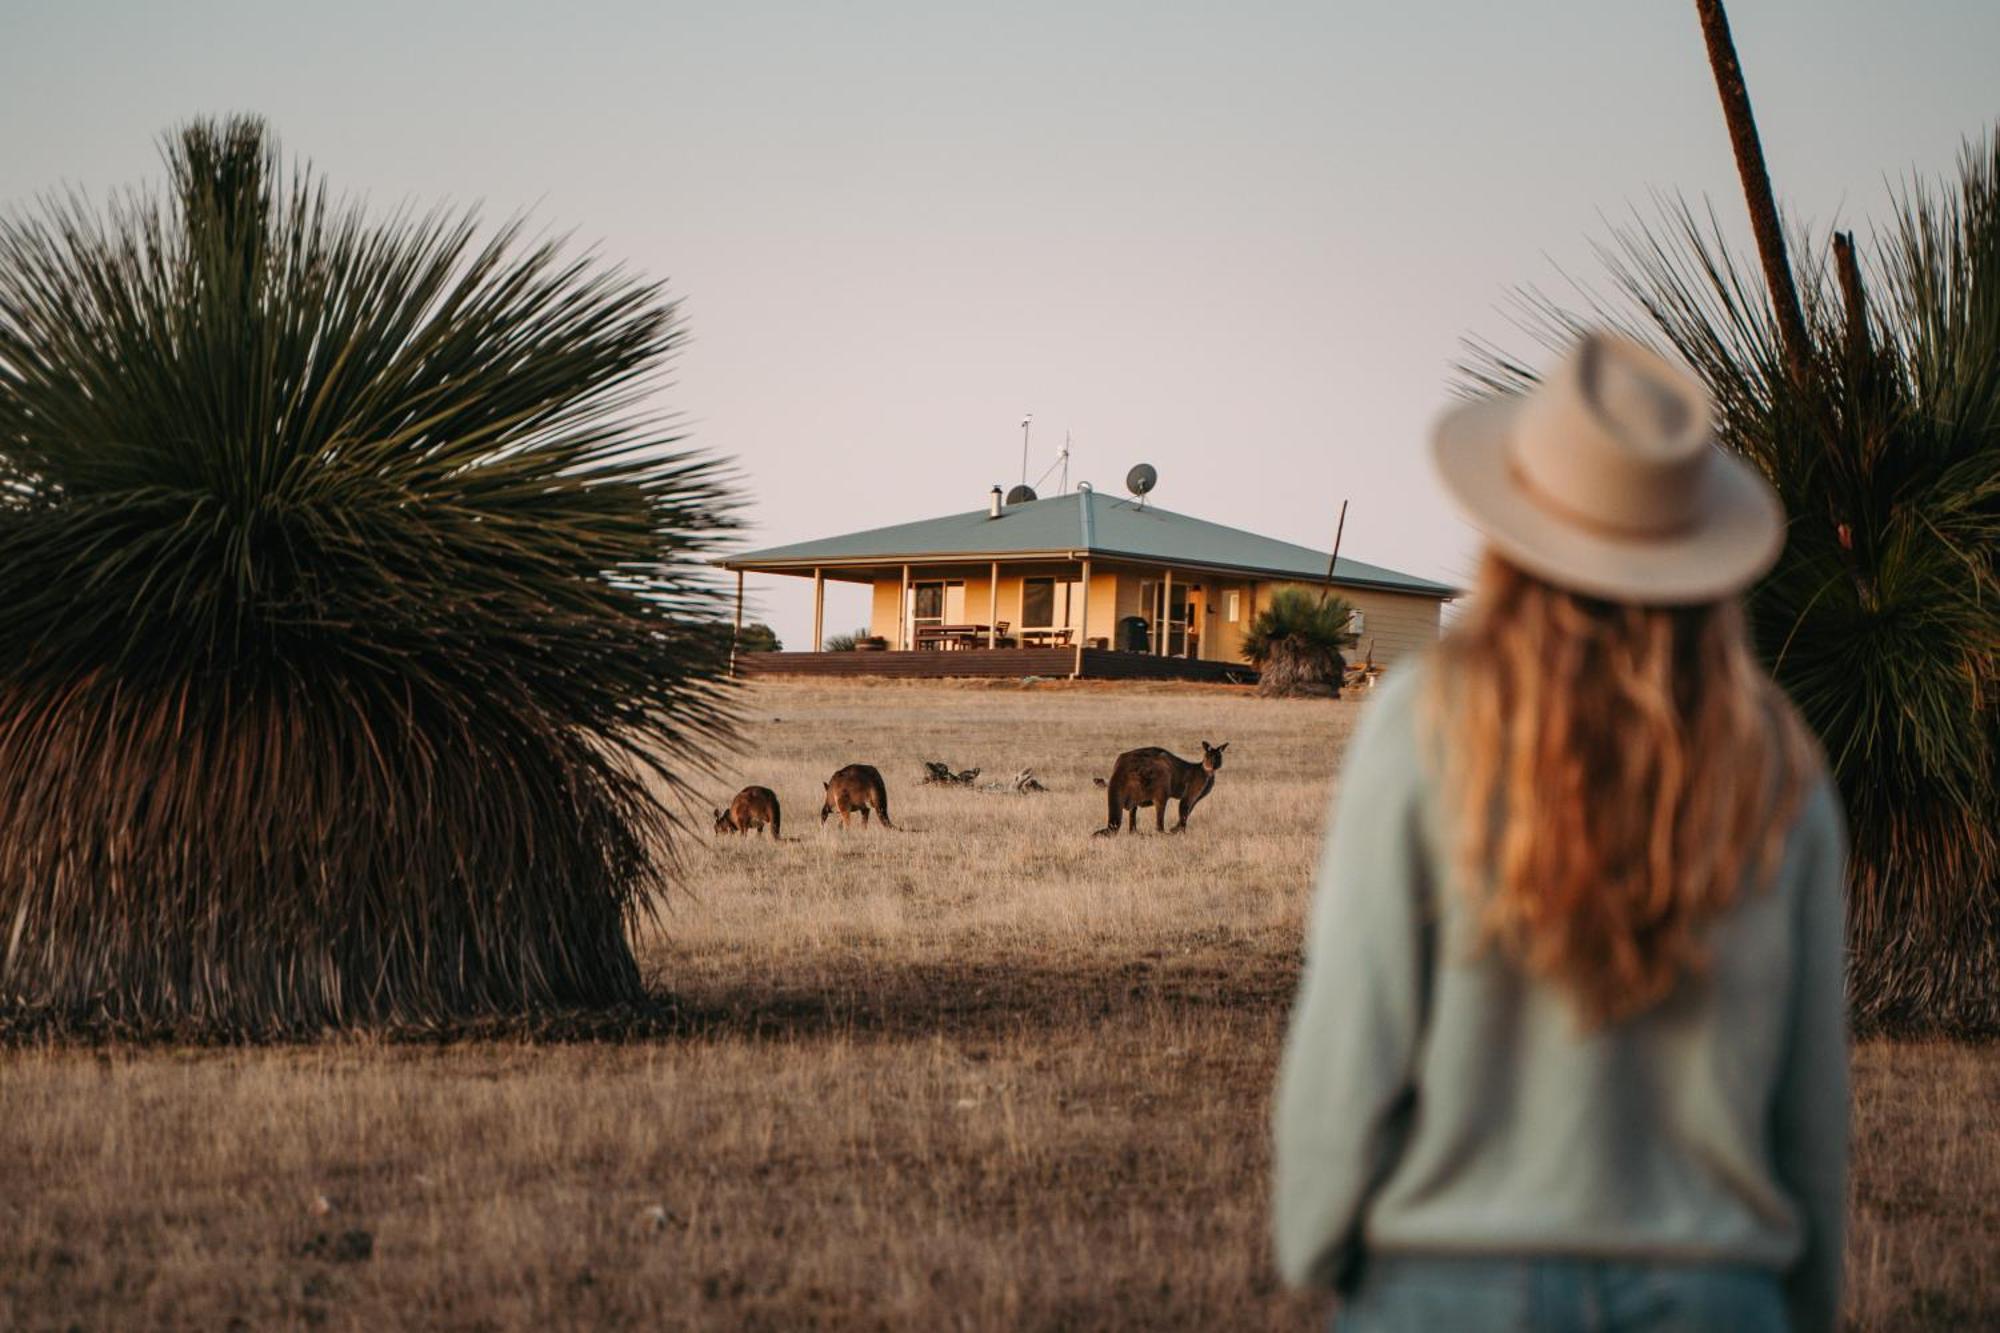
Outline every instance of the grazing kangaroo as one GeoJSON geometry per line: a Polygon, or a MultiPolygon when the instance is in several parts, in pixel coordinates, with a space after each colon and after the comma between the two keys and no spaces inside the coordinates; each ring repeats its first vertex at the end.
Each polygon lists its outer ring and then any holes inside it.
{"type": "Polygon", "coordinates": [[[883,826],[893,828],[889,813],[886,787],[878,770],[871,765],[853,764],[839,770],[824,784],[825,794],[820,814],[822,824],[833,814],[838,813],[842,826],[846,827],[851,812],[858,810],[866,827],[871,809],[878,815],[883,826]]]}
{"type": "Polygon", "coordinates": [[[774,792],[764,786],[747,786],[737,793],[727,810],[715,809],[715,832],[747,833],[767,827],[772,841],[780,840],[781,816],[779,801],[774,792]]]}
{"type": "Polygon", "coordinates": [[[1201,762],[1188,762],[1157,746],[1137,749],[1120,754],[1107,784],[1108,822],[1099,835],[1116,835],[1123,815],[1129,830],[1136,832],[1137,809],[1148,805],[1156,809],[1156,831],[1166,832],[1166,806],[1169,799],[1179,799],[1178,817],[1173,832],[1184,831],[1191,810],[1208,794],[1228,743],[1212,746],[1203,740],[1201,762]]]}

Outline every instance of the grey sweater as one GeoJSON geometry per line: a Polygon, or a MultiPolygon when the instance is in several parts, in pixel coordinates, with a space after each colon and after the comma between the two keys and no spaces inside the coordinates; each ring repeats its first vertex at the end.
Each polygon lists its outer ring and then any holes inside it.
{"type": "Polygon", "coordinates": [[[1751,1265],[1782,1273],[1798,1330],[1833,1328],[1839,1292],[1847,1146],[1847,1064],[1843,969],[1844,830],[1835,793],[1822,778],[1789,833],[1775,882],[1750,888],[1708,934],[1709,966],[1653,1011],[1605,1029],[1584,1031],[1563,995],[1527,977],[1496,951],[1475,952],[1472,913],[1454,874],[1417,728],[1422,665],[1385,680],[1360,722],[1344,763],[1308,929],[1306,966],[1280,1073],[1275,1104],[1275,1232],[1280,1269],[1291,1282],[1344,1286],[1364,1252],[1590,1257],[1751,1265]]]}

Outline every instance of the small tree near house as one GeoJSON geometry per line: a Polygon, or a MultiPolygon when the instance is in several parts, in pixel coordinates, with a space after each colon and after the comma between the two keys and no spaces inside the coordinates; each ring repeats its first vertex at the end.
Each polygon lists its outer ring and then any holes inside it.
{"type": "Polygon", "coordinates": [[[870,636],[867,627],[861,627],[847,633],[832,635],[824,641],[824,652],[854,652],[860,642],[870,636]]]}
{"type": "Polygon", "coordinates": [[[1282,697],[1337,697],[1346,665],[1342,650],[1353,646],[1358,636],[1349,629],[1356,609],[1348,600],[1296,586],[1276,588],[1269,602],[1253,619],[1243,643],[1244,654],[1260,671],[1259,693],[1282,697]]]}
{"type": "Polygon", "coordinates": [[[782,642],[772,628],[763,622],[753,622],[742,627],[737,636],[737,648],[739,652],[782,652],[782,642]]]}

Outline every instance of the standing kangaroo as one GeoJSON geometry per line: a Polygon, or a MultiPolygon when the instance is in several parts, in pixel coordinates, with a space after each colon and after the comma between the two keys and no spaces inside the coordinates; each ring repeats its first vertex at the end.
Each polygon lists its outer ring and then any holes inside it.
{"type": "Polygon", "coordinates": [[[715,809],[715,832],[748,833],[767,826],[773,841],[780,840],[781,815],[779,802],[775,793],[764,786],[747,786],[737,793],[727,810],[715,809]]]}
{"type": "Polygon", "coordinates": [[[1221,767],[1227,743],[1214,746],[1202,741],[1203,759],[1198,763],[1183,760],[1161,747],[1145,747],[1120,754],[1107,784],[1108,824],[1099,834],[1117,835],[1123,815],[1128,829],[1135,832],[1138,807],[1153,806],[1156,811],[1156,831],[1166,832],[1166,806],[1169,799],[1179,799],[1178,817],[1173,832],[1184,831],[1190,812],[1213,788],[1215,772],[1221,767]]]}
{"type": "Polygon", "coordinates": [[[878,815],[883,826],[893,828],[889,813],[886,787],[878,770],[871,765],[853,764],[838,770],[824,786],[825,794],[820,814],[822,824],[833,814],[838,813],[842,826],[846,827],[851,812],[858,810],[866,827],[871,809],[878,815]]]}

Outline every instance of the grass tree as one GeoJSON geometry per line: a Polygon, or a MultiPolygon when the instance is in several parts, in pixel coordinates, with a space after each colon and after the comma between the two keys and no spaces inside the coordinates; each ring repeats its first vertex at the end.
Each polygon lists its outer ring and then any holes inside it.
{"type": "Polygon", "coordinates": [[[1348,600],[1297,586],[1282,586],[1273,591],[1267,604],[1255,615],[1243,639],[1242,652],[1260,671],[1259,692],[1275,696],[1338,695],[1346,664],[1341,651],[1357,642],[1349,628],[1355,608],[1348,600]]]}
{"type": "Polygon", "coordinates": [[[372,219],[301,167],[287,174],[260,121],[193,122],[165,143],[170,189],[122,196],[101,211],[73,195],[0,220],[0,1001],[62,1013],[247,1034],[632,999],[643,993],[626,928],[651,911],[671,866],[675,792],[730,735],[722,601],[698,570],[731,520],[727,480],[643,407],[680,333],[662,289],[509,226],[486,235],[471,216],[442,211],[372,219]]]}
{"type": "MultiPolygon", "coordinates": [[[[1731,250],[1714,219],[1678,202],[1664,203],[1656,220],[1619,228],[1599,251],[1610,282],[1567,303],[1532,293],[1521,298],[1522,324],[1544,344],[1565,342],[1586,323],[1610,322],[1677,353],[1706,380],[1718,404],[1721,442],[1751,460],[1777,487],[1792,521],[1780,564],[1749,596],[1761,653],[1825,746],[1852,824],[1850,983],[1860,1019],[1893,1027],[2000,1028],[2000,658],[2000,158],[2000,140],[1968,146],[1955,181],[1907,186],[1887,224],[1861,244],[1839,235],[1827,252],[1800,238],[1798,287],[1807,335],[1802,374],[1753,265],[1731,250]]],[[[1466,370],[1476,389],[1513,391],[1534,377],[1525,362],[1493,346],[1479,346],[1466,370]]]]}
{"type": "Polygon", "coordinates": [[[823,652],[847,652],[855,650],[859,642],[869,637],[868,628],[864,626],[847,633],[840,633],[828,637],[823,644],[823,652]]]}

